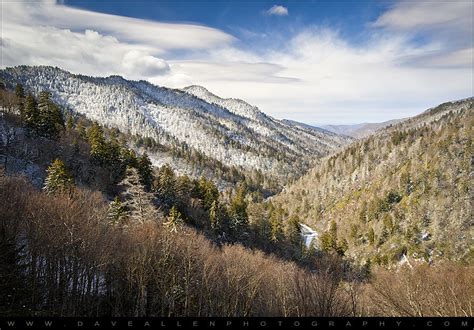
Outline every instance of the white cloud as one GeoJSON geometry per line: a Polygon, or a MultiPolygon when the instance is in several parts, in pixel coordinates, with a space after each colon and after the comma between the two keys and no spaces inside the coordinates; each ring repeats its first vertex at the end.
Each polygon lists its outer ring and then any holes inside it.
{"type": "Polygon", "coordinates": [[[178,88],[193,84],[200,84],[225,97],[238,97],[258,106],[265,112],[280,118],[288,118],[311,123],[331,123],[379,121],[413,115],[435,104],[472,95],[472,42],[465,32],[468,21],[465,10],[451,9],[445,5],[431,7],[430,18],[419,16],[419,8],[410,3],[397,3],[368,28],[366,44],[352,45],[333,30],[309,27],[289,37],[284,45],[275,45],[274,49],[245,50],[238,47],[234,37],[219,30],[197,25],[162,23],[90,12],[61,5],[3,3],[3,12],[1,49],[3,56],[2,66],[24,64],[55,65],[74,72],[95,75],[119,74],[132,79],[147,79],[156,84],[178,88]],[[413,41],[413,37],[422,32],[428,37],[423,44],[413,41]],[[175,49],[185,54],[185,60],[175,56],[175,49]],[[448,13],[449,21],[443,18],[439,11],[448,13]],[[403,14],[407,16],[407,22],[402,21],[403,14]]]}
{"type": "Polygon", "coordinates": [[[472,28],[469,24],[472,20],[472,3],[468,1],[403,1],[395,4],[390,10],[383,14],[374,22],[374,26],[379,27],[387,27],[400,30],[409,30],[423,28],[433,28],[437,27],[450,28],[455,28],[461,30],[468,31],[472,28]]]}
{"type": "Polygon", "coordinates": [[[221,47],[233,42],[234,37],[219,30],[197,25],[161,23],[138,19],[98,13],[58,5],[55,0],[45,0],[36,2],[14,2],[2,3],[3,14],[1,47],[2,55],[2,67],[21,64],[42,65],[56,65],[70,71],[92,75],[104,75],[119,74],[129,78],[142,79],[165,74],[169,72],[169,66],[164,56],[176,50],[182,50],[190,52],[206,50],[215,47],[221,47]]]}
{"type": "Polygon", "coordinates": [[[266,11],[267,16],[268,15],[285,16],[286,16],[289,14],[288,10],[286,7],[279,5],[275,5],[266,11]]]}
{"type": "Polygon", "coordinates": [[[426,38],[433,44],[437,44],[437,48],[426,54],[426,57],[422,56],[415,59],[414,65],[430,65],[443,67],[454,66],[459,66],[472,67],[472,52],[474,52],[472,35],[473,35],[473,16],[474,5],[472,1],[440,1],[436,2],[416,1],[403,1],[397,3],[388,11],[379,17],[372,25],[373,27],[382,28],[389,32],[408,35],[412,37],[416,37],[422,35],[426,38]]]}
{"type": "Polygon", "coordinates": [[[152,77],[166,72],[170,70],[168,63],[164,60],[150,55],[145,52],[136,50],[131,50],[124,54],[122,62],[123,67],[128,70],[129,74],[134,74],[139,75],[143,77],[152,77]]]}

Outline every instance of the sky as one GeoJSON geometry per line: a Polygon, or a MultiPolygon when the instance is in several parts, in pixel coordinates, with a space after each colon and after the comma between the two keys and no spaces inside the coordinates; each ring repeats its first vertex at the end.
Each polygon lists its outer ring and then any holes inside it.
{"type": "Polygon", "coordinates": [[[202,85],[218,96],[239,98],[259,107],[264,112],[280,119],[287,118],[310,124],[346,124],[381,121],[412,116],[440,103],[473,96],[474,5],[472,1],[453,0],[423,1],[343,0],[283,1],[246,0],[240,1],[163,1],[101,0],[89,1],[63,0],[1,0],[1,67],[20,65],[54,65],[72,72],[94,76],[121,75],[129,79],[144,79],[161,86],[180,88],[191,85],[202,85]]]}

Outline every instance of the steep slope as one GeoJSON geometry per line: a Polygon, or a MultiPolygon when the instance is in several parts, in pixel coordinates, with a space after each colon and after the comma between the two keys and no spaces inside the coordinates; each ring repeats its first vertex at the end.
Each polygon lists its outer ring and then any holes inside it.
{"type": "Polygon", "coordinates": [[[307,174],[285,189],[271,200],[287,209],[290,215],[298,215],[302,221],[326,237],[321,239],[320,248],[329,249],[336,247],[362,262],[369,258],[378,263],[388,264],[399,261],[403,255],[426,260],[438,258],[472,261],[474,256],[474,233],[472,208],[473,196],[472,192],[473,182],[472,164],[474,127],[474,98],[442,104],[419,115],[386,128],[365,139],[354,143],[335,155],[325,158],[307,174]]]}
{"type": "MultiPolygon", "coordinates": [[[[313,159],[324,156],[347,143],[349,139],[332,133],[311,131],[288,125],[263,114],[257,109],[240,100],[227,100],[221,99],[199,87],[188,88],[184,91],[159,87],[144,81],[130,81],[118,76],[103,78],[96,78],[73,74],[57,68],[20,66],[13,68],[8,68],[0,71],[0,77],[10,88],[19,83],[23,84],[27,90],[37,93],[42,90],[49,90],[56,102],[69,109],[107,126],[116,128],[123,132],[151,139],[165,146],[169,146],[183,151],[188,154],[194,151],[229,167],[234,167],[242,171],[251,172],[260,171],[264,176],[274,177],[284,181],[297,177],[306,170],[313,159]]],[[[195,164],[184,164],[178,161],[167,161],[185,173],[191,168],[195,168],[195,164]]],[[[166,154],[151,155],[157,163],[169,157],[166,154]]]]}
{"type": "Polygon", "coordinates": [[[404,119],[396,119],[378,123],[363,123],[351,125],[325,125],[321,126],[321,128],[340,135],[344,135],[359,139],[366,137],[375,132],[388,126],[393,125],[403,120],[404,119]]]}
{"type": "Polygon", "coordinates": [[[203,87],[194,85],[184,88],[184,91],[201,99],[207,102],[224,108],[237,115],[248,119],[247,126],[258,135],[273,139],[278,141],[290,149],[303,156],[307,153],[315,154],[327,153],[336,147],[349,143],[351,139],[331,132],[311,127],[302,123],[292,122],[285,120],[277,120],[259,111],[257,107],[251,105],[242,100],[233,98],[225,99],[219,97],[213,94],[203,87]]]}
{"type": "Polygon", "coordinates": [[[322,128],[303,123],[292,120],[287,119],[283,119],[282,122],[284,122],[284,123],[292,126],[301,128],[317,132],[319,132],[327,134],[334,134],[343,136],[347,136],[348,135],[342,134],[340,134],[336,132],[333,132],[329,130],[322,128]]]}

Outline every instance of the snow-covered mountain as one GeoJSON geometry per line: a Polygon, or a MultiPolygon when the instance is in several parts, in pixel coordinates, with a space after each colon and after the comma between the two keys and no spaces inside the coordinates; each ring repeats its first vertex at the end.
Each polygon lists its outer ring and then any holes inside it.
{"type": "Polygon", "coordinates": [[[300,125],[289,124],[266,115],[253,106],[241,100],[220,98],[199,86],[191,86],[182,90],[160,87],[144,81],[131,81],[118,76],[99,78],[73,74],[58,68],[41,66],[37,67],[19,66],[0,70],[0,77],[8,86],[13,87],[18,83],[23,84],[26,89],[36,94],[43,90],[50,91],[54,100],[65,107],[109,127],[114,127],[125,133],[151,138],[163,145],[177,146],[185,150],[194,150],[227,166],[234,167],[247,171],[257,170],[279,178],[295,177],[302,173],[312,160],[326,155],[351,141],[351,139],[327,131],[310,129],[300,125]]]}

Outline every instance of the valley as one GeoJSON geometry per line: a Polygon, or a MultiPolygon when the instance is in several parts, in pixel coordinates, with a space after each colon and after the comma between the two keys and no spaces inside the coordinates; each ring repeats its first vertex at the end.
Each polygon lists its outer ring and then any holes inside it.
{"type": "Polygon", "coordinates": [[[150,316],[370,316],[471,315],[466,308],[471,302],[474,227],[472,221],[473,98],[443,103],[410,118],[390,123],[358,140],[294,121],[274,119],[242,100],[221,98],[200,86],[190,86],[178,91],[120,77],[96,78],[72,74],[59,68],[21,66],[1,70],[0,164],[1,252],[4,283],[0,287],[6,314],[76,316],[105,315],[150,316]],[[428,287],[446,293],[442,298],[431,295],[428,287]],[[442,281],[452,275],[458,282],[442,281]],[[416,300],[411,306],[402,302],[407,299],[416,300]]]}

